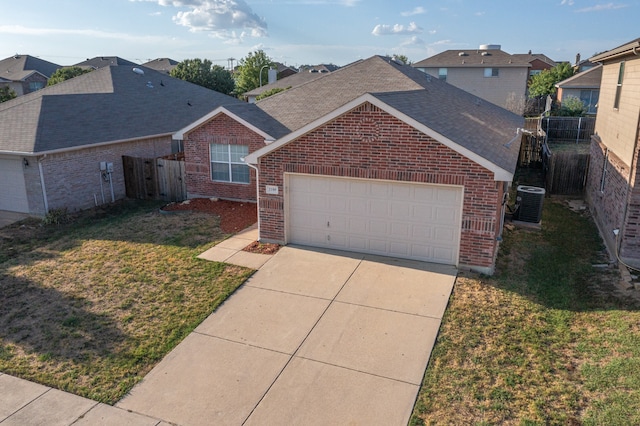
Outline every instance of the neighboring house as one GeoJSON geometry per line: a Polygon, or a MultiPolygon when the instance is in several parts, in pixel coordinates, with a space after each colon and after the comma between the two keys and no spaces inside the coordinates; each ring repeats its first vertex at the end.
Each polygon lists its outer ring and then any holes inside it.
{"type": "Polygon", "coordinates": [[[514,54],[511,56],[519,60],[523,60],[528,61],[531,66],[529,69],[529,80],[535,75],[540,74],[542,71],[550,69],[556,66],[558,64],[550,58],[543,54],[534,54],[530,51],[526,54],[514,54]]]}
{"type": "Polygon", "coordinates": [[[602,66],[598,64],[583,71],[569,78],[555,84],[557,91],[557,99],[561,104],[564,99],[571,96],[578,98],[582,101],[588,114],[595,115],[597,111],[597,105],[599,100],[600,86],[602,75],[602,66]]]}
{"type": "Polygon", "coordinates": [[[532,66],[531,62],[534,58],[530,55],[512,55],[501,50],[499,45],[482,45],[477,49],[448,50],[413,64],[412,66],[420,70],[488,101],[519,114],[524,111],[529,73],[532,66]]]}
{"type": "Polygon", "coordinates": [[[317,64],[319,65],[315,65],[309,66],[310,65],[302,66],[300,67],[299,72],[326,73],[332,72],[338,70],[340,67],[336,65],[332,64],[317,64]]]}
{"type": "Polygon", "coordinates": [[[101,57],[88,58],[84,61],[73,65],[81,68],[92,69],[97,69],[102,68],[108,66],[127,66],[131,67],[138,66],[138,64],[121,58],[116,56],[99,56],[101,57]]]}
{"type": "Polygon", "coordinates": [[[589,173],[587,185],[587,199],[596,222],[612,254],[617,253],[626,262],[640,265],[640,189],[639,183],[640,123],[640,38],[603,53],[591,57],[589,61],[602,63],[602,77],[600,89],[600,97],[594,135],[591,144],[589,173]]]}
{"type": "Polygon", "coordinates": [[[141,65],[147,67],[166,74],[170,74],[171,70],[173,70],[179,63],[179,62],[169,58],[159,58],[152,60],[141,65]]]}
{"type": "Polygon", "coordinates": [[[240,169],[240,157],[257,170],[259,226],[261,241],[331,248],[456,265],[492,274],[502,229],[505,197],[515,171],[519,148],[518,128],[523,126],[523,118],[408,66],[399,64],[389,58],[375,56],[247,106],[256,106],[290,130],[281,129],[285,136],[253,130],[253,135],[247,135],[251,118],[234,118],[231,109],[220,109],[210,130],[196,125],[183,137],[187,156],[201,159],[198,179],[225,180],[227,174],[217,175],[218,165],[224,170],[240,169]],[[228,128],[234,129],[232,137],[224,136],[228,128]],[[258,140],[273,136],[275,141],[258,140]]]}
{"type": "Polygon", "coordinates": [[[210,197],[256,201],[256,173],[241,160],[250,153],[259,149],[290,132],[287,128],[253,104],[241,102],[237,104],[229,105],[219,107],[181,129],[173,135],[173,140],[180,140],[184,147],[187,191],[189,198],[210,197]]]}
{"type": "Polygon", "coordinates": [[[122,155],[151,158],[167,155],[178,149],[172,139],[172,134],[222,105],[246,104],[239,100],[150,69],[120,65],[102,67],[94,71],[27,95],[0,104],[0,209],[42,215],[52,209],[65,208],[72,210],[83,209],[125,197],[125,190],[122,155]],[[112,172],[102,169],[102,163],[112,164],[112,172]]]}
{"type": "Polygon", "coordinates": [[[297,70],[281,63],[277,62],[275,62],[277,74],[277,79],[282,79],[295,74],[298,72],[297,70]]]}
{"type": "Polygon", "coordinates": [[[44,88],[47,84],[48,80],[55,71],[62,66],[28,55],[19,55],[17,54],[0,61],[0,86],[7,86],[16,93],[18,97],[44,88]]]}
{"type": "Polygon", "coordinates": [[[249,103],[255,103],[258,96],[267,91],[278,88],[281,89],[289,89],[322,77],[329,73],[325,73],[299,72],[278,80],[272,83],[264,85],[243,94],[249,103]]]}

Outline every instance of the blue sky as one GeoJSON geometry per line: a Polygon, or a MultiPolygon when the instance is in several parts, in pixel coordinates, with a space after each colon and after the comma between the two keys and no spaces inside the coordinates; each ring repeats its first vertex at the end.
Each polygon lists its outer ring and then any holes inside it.
{"type": "Polygon", "coordinates": [[[208,59],[227,67],[229,58],[239,59],[260,48],[275,60],[290,65],[329,63],[342,65],[377,54],[405,54],[413,63],[445,50],[477,48],[481,44],[500,44],[507,53],[543,53],[557,61],[574,61],[578,52],[584,59],[598,52],[611,49],[639,37],[637,20],[640,15],[640,2],[636,0],[450,0],[428,1],[398,0],[31,0],[25,4],[13,1],[0,7],[0,59],[16,54],[28,54],[63,65],[70,65],[94,56],[118,56],[139,63],[162,56],[178,60],[197,58],[208,59]]]}

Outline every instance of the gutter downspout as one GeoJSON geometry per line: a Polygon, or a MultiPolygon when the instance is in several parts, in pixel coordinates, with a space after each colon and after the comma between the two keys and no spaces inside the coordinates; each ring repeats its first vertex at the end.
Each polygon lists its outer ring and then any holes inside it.
{"type": "Polygon", "coordinates": [[[47,156],[47,154],[45,154],[37,160],[38,164],[39,174],[42,191],[44,205],[45,215],[49,213],[48,200],[45,184],[43,171],[42,162],[47,156]]]}
{"type": "Polygon", "coordinates": [[[242,161],[245,161],[246,165],[250,167],[255,170],[256,174],[256,194],[257,208],[258,230],[259,234],[258,237],[258,241],[260,241],[261,219],[259,204],[260,202],[260,192],[259,187],[260,189],[259,180],[259,169],[255,166],[247,162],[242,157],[242,161]]]}

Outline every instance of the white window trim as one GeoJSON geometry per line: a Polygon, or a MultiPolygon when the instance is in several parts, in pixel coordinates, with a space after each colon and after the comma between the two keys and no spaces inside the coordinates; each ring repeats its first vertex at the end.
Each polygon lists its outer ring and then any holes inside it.
{"type": "MultiPolygon", "coordinates": [[[[217,143],[213,142],[209,144],[210,152],[210,165],[214,163],[217,164],[227,164],[228,170],[229,180],[221,180],[213,179],[213,170],[211,167],[210,178],[213,182],[217,182],[238,184],[242,184],[246,185],[250,184],[251,179],[249,174],[249,181],[247,182],[233,181],[232,165],[240,165],[248,167],[243,161],[235,162],[231,161],[231,148],[232,144],[217,143]],[[212,158],[212,145],[226,145],[227,151],[227,162],[219,161],[214,161],[212,158]]],[[[247,146],[247,155],[248,153],[248,146],[244,145],[232,145],[235,146],[247,146]]]]}

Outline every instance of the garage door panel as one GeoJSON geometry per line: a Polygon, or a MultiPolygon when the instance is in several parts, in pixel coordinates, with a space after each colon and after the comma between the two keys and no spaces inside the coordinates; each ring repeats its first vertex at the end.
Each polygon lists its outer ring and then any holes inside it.
{"type": "Polygon", "coordinates": [[[438,189],[440,190],[437,190],[437,194],[436,199],[441,203],[448,204],[461,201],[460,200],[460,193],[458,192],[447,191],[442,189],[438,189]]]}
{"type": "Polygon", "coordinates": [[[291,174],[288,179],[291,183],[288,193],[288,242],[318,246],[451,264],[457,264],[459,247],[462,201],[462,188],[413,183],[291,174]],[[299,179],[305,184],[297,184],[299,179]]]}
{"type": "Polygon", "coordinates": [[[390,189],[389,191],[390,195],[390,199],[395,200],[400,200],[404,201],[410,199],[415,199],[415,191],[409,186],[398,186],[391,183],[386,183],[390,189]]]}
{"type": "Polygon", "coordinates": [[[343,232],[348,232],[352,234],[359,235],[367,235],[367,227],[368,223],[362,219],[356,218],[348,218],[348,227],[343,228],[343,232]]]}
{"type": "Polygon", "coordinates": [[[412,229],[410,225],[406,223],[396,222],[391,222],[391,233],[394,238],[402,238],[407,239],[412,237],[411,230],[412,229]]]}
{"type": "Polygon", "coordinates": [[[388,204],[390,204],[390,215],[392,219],[404,221],[409,219],[415,214],[413,210],[415,210],[411,206],[403,203],[392,201],[388,204]]]}
{"type": "Polygon", "coordinates": [[[369,216],[370,210],[368,200],[361,198],[352,198],[349,202],[349,206],[348,213],[352,215],[356,215],[361,217],[365,217],[369,216]]]}
{"type": "Polygon", "coordinates": [[[24,176],[22,161],[21,159],[0,159],[0,210],[14,211],[17,212],[28,213],[29,209],[24,176]]]}
{"type": "Polygon", "coordinates": [[[344,197],[336,196],[329,199],[329,207],[331,212],[337,213],[344,214],[348,213],[349,207],[349,197],[344,197]]]}
{"type": "Polygon", "coordinates": [[[348,238],[348,245],[343,246],[349,250],[367,252],[369,247],[368,240],[364,237],[362,237],[351,235],[348,238]]]}
{"type": "Polygon", "coordinates": [[[369,206],[369,212],[371,217],[380,217],[385,218],[389,217],[389,212],[390,204],[388,200],[382,199],[371,199],[369,206]]]}
{"type": "Polygon", "coordinates": [[[390,186],[386,183],[372,183],[369,187],[369,192],[368,190],[370,196],[376,198],[382,198],[386,199],[393,196],[393,194],[390,190],[390,186]]]}

